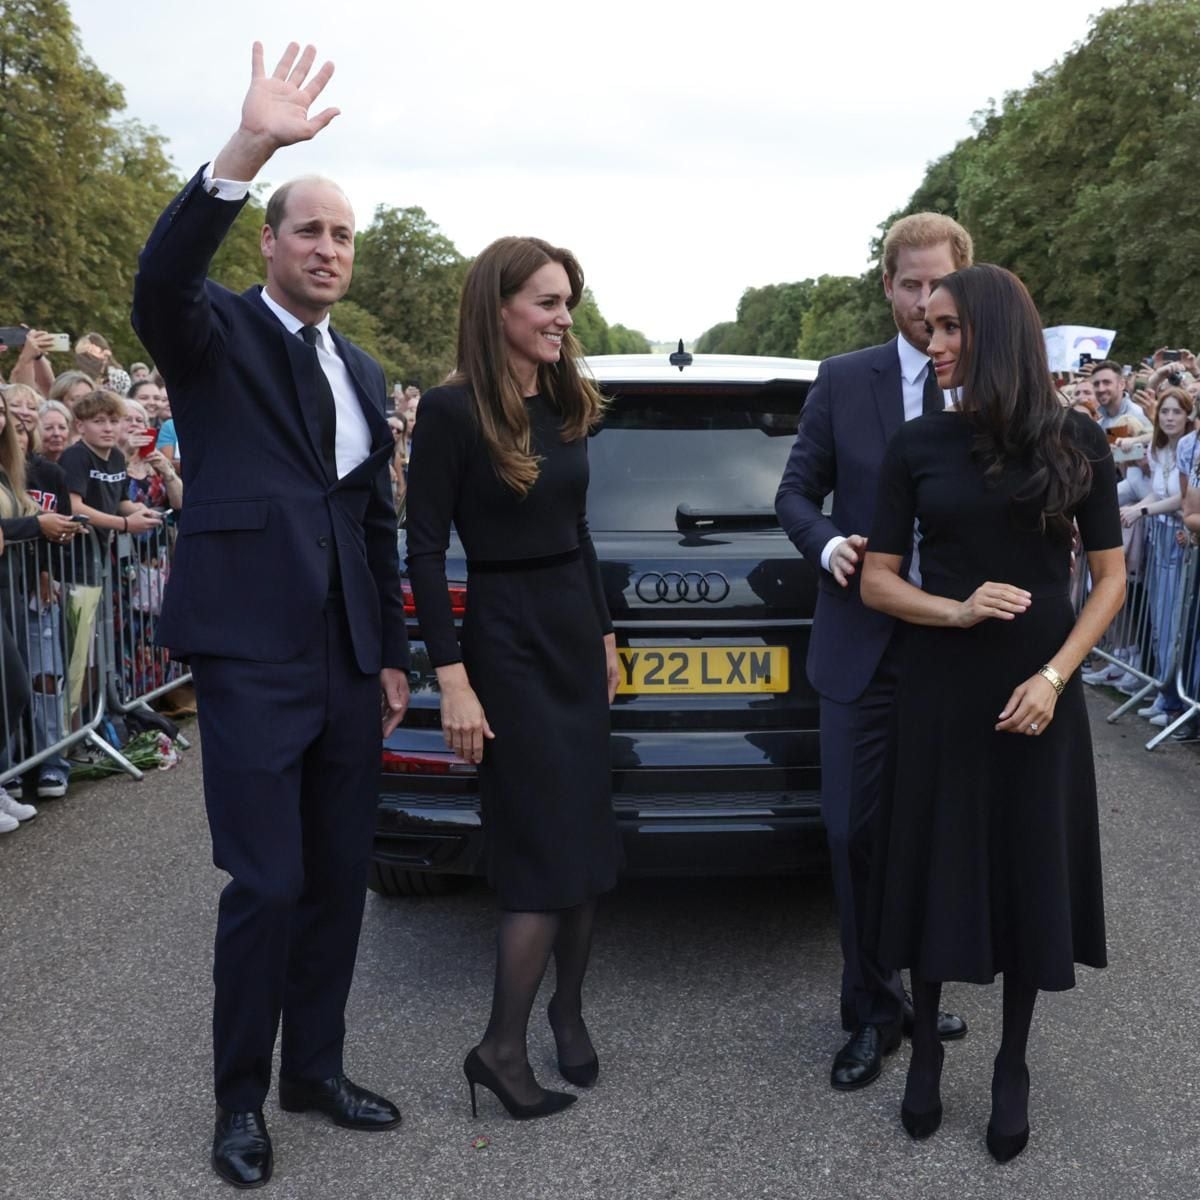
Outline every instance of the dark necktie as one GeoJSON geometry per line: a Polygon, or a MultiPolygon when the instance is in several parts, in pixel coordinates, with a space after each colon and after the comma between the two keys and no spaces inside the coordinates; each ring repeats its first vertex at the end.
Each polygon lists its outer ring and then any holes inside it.
{"type": "Polygon", "coordinates": [[[334,480],[338,478],[336,458],[336,408],[331,386],[319,360],[317,350],[318,328],[313,325],[305,325],[299,331],[304,342],[313,349],[312,361],[314,392],[317,402],[317,415],[322,459],[334,480]]]}
{"type": "Polygon", "coordinates": [[[943,411],[945,407],[945,401],[943,393],[938,384],[932,361],[928,365],[924,385],[922,414],[926,415],[943,411]]]}

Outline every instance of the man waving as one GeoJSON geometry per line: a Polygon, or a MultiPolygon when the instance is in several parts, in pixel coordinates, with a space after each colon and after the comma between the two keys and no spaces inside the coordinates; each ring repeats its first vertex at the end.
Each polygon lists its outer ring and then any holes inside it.
{"type": "Polygon", "coordinates": [[[245,201],[250,183],[277,149],[315,137],[338,112],[308,113],[334,71],[328,62],[310,78],[316,50],[291,44],[269,76],[257,42],[240,125],[213,163],[198,172],[160,218],[139,260],[132,323],[167,380],[180,443],[187,500],[158,633],[163,644],[190,662],[197,692],[206,798],[215,863],[232,877],[220,900],[214,967],[215,1130],[211,1162],[219,1175],[239,1188],[267,1183],[274,1159],[263,1116],[276,1034],[282,1021],[280,1104],[286,1111],[318,1110],[341,1126],[377,1131],[400,1123],[395,1105],[347,1080],[343,1067],[344,1009],[355,961],[374,817],[382,689],[385,735],[401,720],[408,702],[408,658],[388,465],[393,443],[384,415],[386,385],[381,367],[329,325],[329,309],[348,290],[354,258],[354,215],[343,192],[331,181],[310,177],[283,184],[270,199],[260,239],[267,281],[237,296],[206,279],[209,264],[245,201]]]}

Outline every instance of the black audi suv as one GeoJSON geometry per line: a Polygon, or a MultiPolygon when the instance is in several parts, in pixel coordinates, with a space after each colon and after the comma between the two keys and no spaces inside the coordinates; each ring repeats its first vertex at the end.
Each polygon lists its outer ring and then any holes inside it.
{"type": "MultiPolygon", "coordinates": [[[[624,844],[627,873],[642,875],[758,874],[813,869],[826,861],[819,806],[818,703],[803,670],[816,598],[816,574],[791,545],[775,518],[774,499],[816,363],[799,360],[726,356],[633,356],[592,357],[587,363],[609,400],[603,424],[591,435],[588,513],[619,648],[622,679],[612,711],[611,759],[613,803],[624,844]]],[[[386,895],[436,892],[481,870],[481,829],[475,768],[448,753],[440,732],[437,678],[424,652],[418,618],[406,593],[413,659],[411,712],[384,744],[370,886],[386,895]]],[[[453,540],[446,560],[452,606],[459,615],[471,601],[462,547],[453,540]]]]}

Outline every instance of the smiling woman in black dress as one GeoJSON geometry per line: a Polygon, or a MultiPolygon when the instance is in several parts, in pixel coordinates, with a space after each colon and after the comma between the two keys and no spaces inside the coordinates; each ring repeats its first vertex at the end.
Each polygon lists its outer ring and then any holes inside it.
{"type": "Polygon", "coordinates": [[[941,386],[962,388],[956,408],[913,420],[897,434],[886,456],[862,583],[864,603],[908,622],[880,817],[874,913],[879,962],[911,969],[916,1023],[901,1119],[913,1138],[931,1135],[941,1122],[940,1081],[943,1055],[935,1024],[942,980],[988,983],[1003,973],[1003,1033],[994,1068],[987,1146],[1000,1162],[1018,1155],[1028,1140],[1026,1045],[1037,991],[1072,988],[1075,962],[1103,968],[1106,956],[1096,795],[1087,712],[1076,669],[1124,602],[1124,566],[1112,455],[1096,423],[1061,406],[1050,377],[1037,310],[1020,280],[1001,268],[980,264],[945,277],[929,301],[930,353],[941,386]],[[1068,594],[1073,522],[1078,525],[1094,585],[1077,619],[1068,594]],[[914,519],[919,523],[922,589],[909,584],[899,573],[913,540],[914,519]]]}
{"type": "Polygon", "coordinates": [[[477,1082],[492,1090],[516,1118],[543,1116],[566,1107],[575,1095],[541,1089],[527,1061],[526,1032],[530,1009],[552,953],[557,987],[548,1009],[561,1072],[571,1083],[588,1087],[598,1075],[598,1060],[583,1021],[581,991],[588,960],[597,896],[615,884],[621,853],[610,793],[609,708],[618,681],[615,644],[586,518],[587,433],[601,418],[601,397],[577,367],[571,312],[583,294],[583,275],[573,255],[534,238],[504,238],[487,247],[468,272],[461,305],[456,376],[422,396],[409,475],[407,525],[408,567],[422,634],[438,677],[444,734],[451,749],[479,767],[487,872],[502,905],[492,1015],[483,1039],[464,1063],[474,1104],[477,1082]],[[452,522],[468,555],[469,594],[461,648],[455,635],[445,573],[445,554],[452,522]]]}

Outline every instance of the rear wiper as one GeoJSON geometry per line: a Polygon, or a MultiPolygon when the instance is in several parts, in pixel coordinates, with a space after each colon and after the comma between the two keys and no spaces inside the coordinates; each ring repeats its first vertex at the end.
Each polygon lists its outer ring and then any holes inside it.
{"type": "Polygon", "coordinates": [[[753,506],[698,507],[682,502],[676,508],[676,524],[679,531],[710,528],[761,529],[778,527],[779,522],[774,508],[753,506]]]}

